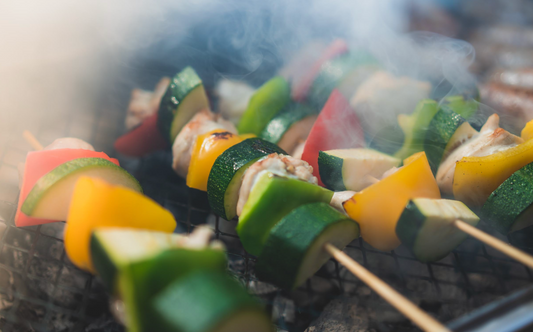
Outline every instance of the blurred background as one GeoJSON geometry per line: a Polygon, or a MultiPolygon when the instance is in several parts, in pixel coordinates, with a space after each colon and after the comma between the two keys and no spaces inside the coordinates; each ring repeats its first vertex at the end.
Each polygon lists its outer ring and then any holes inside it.
{"type": "MultiPolygon", "coordinates": [[[[9,315],[45,323],[35,330],[32,324],[13,325],[0,318],[0,330],[11,331],[57,330],[108,331],[121,330],[117,325],[110,325],[106,298],[92,297],[93,289],[86,276],[78,276],[71,266],[55,265],[47,262],[65,259],[61,245],[43,244],[49,257],[43,257],[44,267],[32,267],[26,256],[35,251],[39,231],[27,233],[13,229],[6,235],[18,194],[17,166],[31,148],[21,137],[22,130],[30,130],[44,146],[59,137],[72,136],[87,140],[98,150],[115,156],[112,146],[115,139],[125,131],[124,119],[132,88],[152,90],[162,76],[171,76],[187,65],[192,65],[203,79],[209,94],[221,78],[240,79],[257,87],[274,75],[297,51],[312,41],[345,38],[352,47],[368,49],[391,72],[444,83],[447,92],[466,82],[480,83],[481,103],[519,122],[509,125],[517,128],[533,117],[533,35],[533,2],[526,0],[382,0],[378,1],[330,0],[263,1],[259,0],[112,0],[73,1],[63,0],[1,0],[0,5],[0,237],[9,246],[3,247],[0,258],[0,290],[8,289],[24,295],[21,299],[9,294],[0,296],[0,313],[16,308],[9,315]],[[73,289],[66,304],[61,302],[51,305],[75,312],[94,310],[79,323],[45,305],[64,288],[54,286],[63,282],[73,289]],[[31,273],[44,284],[38,300],[30,310],[22,305],[35,294],[15,280],[19,270],[31,273]],[[518,85],[512,75],[516,72],[528,74],[518,85]]],[[[455,318],[468,311],[470,307],[444,313],[445,320],[455,318]]],[[[502,292],[478,300],[473,308],[501,297],[502,292]]],[[[61,229],[50,228],[46,234],[60,238],[61,229]]],[[[505,293],[529,283],[524,281],[508,286],[505,293]]],[[[147,188],[147,193],[157,197],[159,188],[147,188]]],[[[135,161],[121,160],[124,165],[137,165],[135,161]]]]}

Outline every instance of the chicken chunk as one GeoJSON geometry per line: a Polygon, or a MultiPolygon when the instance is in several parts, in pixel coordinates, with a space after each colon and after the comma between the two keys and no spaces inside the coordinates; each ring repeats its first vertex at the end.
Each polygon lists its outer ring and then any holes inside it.
{"type": "Polygon", "coordinates": [[[131,97],[127,112],[125,123],[127,129],[129,130],[141,124],[145,119],[158,111],[161,100],[170,83],[170,78],[166,77],[163,77],[156,86],[154,91],[149,91],[138,89],[132,90],[131,97]]]}
{"type": "Polygon", "coordinates": [[[316,177],[312,175],[314,169],[307,162],[290,156],[274,153],[256,162],[245,171],[243,178],[242,184],[240,189],[237,207],[237,215],[240,215],[245,204],[254,185],[260,174],[264,171],[268,171],[281,176],[291,177],[314,184],[319,183],[316,177]]]}
{"type": "Polygon", "coordinates": [[[226,79],[222,79],[215,87],[215,95],[219,98],[218,105],[220,112],[224,117],[235,124],[237,124],[243,114],[246,110],[250,99],[256,90],[252,87],[244,82],[226,79]]]}
{"type": "Polygon", "coordinates": [[[63,138],[59,138],[55,140],[49,145],[44,148],[44,150],[65,149],[83,149],[88,150],[95,151],[93,146],[85,141],[77,138],[69,137],[65,137],[63,138]]]}
{"type": "Polygon", "coordinates": [[[196,114],[182,129],[176,138],[172,147],[173,157],[173,168],[177,174],[183,177],[187,176],[189,166],[192,152],[197,136],[216,129],[223,129],[232,133],[237,133],[235,126],[230,122],[222,118],[219,114],[215,114],[208,110],[204,109],[196,114]]]}
{"type": "Polygon", "coordinates": [[[479,157],[486,156],[511,148],[523,142],[524,140],[499,127],[499,115],[493,114],[487,121],[478,134],[471,138],[451,152],[440,165],[436,177],[437,182],[442,192],[446,194],[453,194],[453,181],[456,163],[464,157],[471,156],[479,157]]]}

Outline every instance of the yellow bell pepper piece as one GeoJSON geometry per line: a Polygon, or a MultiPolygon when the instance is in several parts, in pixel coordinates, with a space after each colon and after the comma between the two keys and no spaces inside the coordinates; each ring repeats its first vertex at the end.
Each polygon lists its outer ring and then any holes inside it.
{"type": "Polygon", "coordinates": [[[456,169],[454,174],[453,191],[455,199],[459,200],[471,207],[480,206],[484,204],[492,192],[498,188],[501,184],[515,172],[529,163],[533,162],[533,140],[529,140],[512,148],[482,157],[464,157],[456,163],[456,169]]]}
{"type": "Polygon", "coordinates": [[[425,152],[420,152],[404,160],[405,165],[393,174],[355,194],[352,198],[344,203],[344,207],[349,216],[359,224],[363,239],[376,249],[387,251],[395,249],[401,243],[396,234],[396,225],[406,205],[410,199],[419,197],[440,199],[439,188],[430,168],[425,152]]]}
{"type": "Polygon", "coordinates": [[[526,141],[532,138],[533,138],[533,120],[530,120],[523,129],[521,133],[521,138],[525,140],[526,141]]]}
{"type": "Polygon", "coordinates": [[[187,186],[203,191],[207,191],[207,184],[210,171],[218,156],[219,156],[230,147],[244,140],[243,138],[238,135],[230,133],[222,129],[216,129],[203,135],[199,135],[193,148],[186,181],[187,186]]]}
{"type": "Polygon", "coordinates": [[[124,227],[159,231],[171,233],[176,227],[176,221],[171,213],[146,196],[125,187],[111,185],[99,179],[83,177],[77,181],[72,198],[65,230],[64,241],[65,251],[72,262],[78,267],[91,273],[95,273],[91,258],[90,247],[90,241],[93,230],[100,227],[124,227]]]}

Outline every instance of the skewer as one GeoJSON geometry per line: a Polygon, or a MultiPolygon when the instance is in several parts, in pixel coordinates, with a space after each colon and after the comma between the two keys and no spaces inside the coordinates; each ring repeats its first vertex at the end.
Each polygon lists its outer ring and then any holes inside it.
{"type": "Polygon", "coordinates": [[[461,220],[456,220],[454,223],[455,226],[464,232],[499,251],[518,261],[532,269],[533,269],[533,256],[530,255],[521,250],[518,249],[498,239],[497,238],[482,231],[461,220]]]}
{"type": "Polygon", "coordinates": [[[34,150],[38,151],[43,149],[43,147],[42,145],[35,137],[30,131],[26,130],[23,131],[23,136],[26,141],[31,145],[34,150]]]}
{"type": "Polygon", "coordinates": [[[389,303],[408,318],[421,329],[425,331],[450,331],[450,330],[425,312],[418,307],[383,281],[347,255],[337,248],[329,243],[326,243],[323,248],[336,259],[341,264],[357,277],[365,283],[389,303]]]}

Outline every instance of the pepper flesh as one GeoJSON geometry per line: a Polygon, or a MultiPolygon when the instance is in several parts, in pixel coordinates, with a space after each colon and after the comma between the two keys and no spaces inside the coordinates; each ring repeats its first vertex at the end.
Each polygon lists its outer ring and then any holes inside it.
{"type": "Polygon", "coordinates": [[[218,156],[222,154],[226,150],[232,146],[243,141],[245,138],[249,138],[251,135],[243,135],[241,136],[233,134],[222,129],[216,129],[202,135],[199,135],[194,146],[188,171],[186,180],[187,186],[198,190],[207,191],[207,184],[210,172],[213,165],[218,156]]]}
{"type": "Polygon", "coordinates": [[[439,189],[428,162],[425,152],[419,152],[404,161],[404,166],[382,180],[356,194],[342,205],[351,219],[359,223],[363,239],[376,249],[387,251],[395,249],[401,243],[396,234],[396,225],[408,201],[413,198],[440,198],[439,189]]]}
{"type": "Polygon", "coordinates": [[[123,187],[111,185],[101,180],[82,176],[77,182],[73,194],[66,226],[64,240],[65,251],[70,259],[77,267],[90,272],[96,273],[91,259],[90,246],[91,233],[94,229],[104,227],[124,227],[160,231],[169,233],[173,232],[176,226],[176,221],[171,213],[149,198],[133,190],[123,187]]]}
{"type": "Polygon", "coordinates": [[[533,120],[530,120],[523,129],[521,133],[521,138],[525,140],[526,141],[532,138],[533,138],[533,120]]]}
{"type": "Polygon", "coordinates": [[[464,157],[456,163],[456,169],[454,174],[453,191],[455,198],[472,207],[480,206],[484,204],[492,192],[498,188],[501,184],[515,172],[533,161],[533,140],[528,140],[516,146],[484,157],[464,157]]]}

